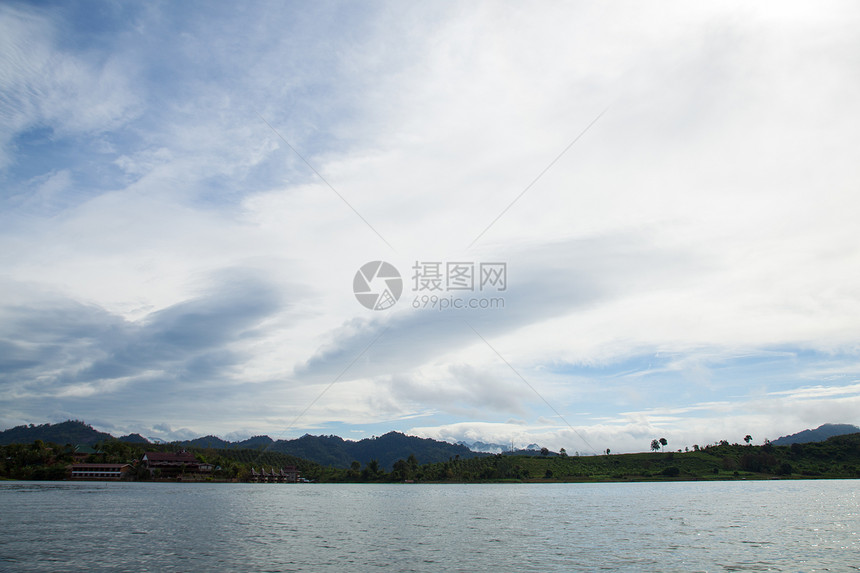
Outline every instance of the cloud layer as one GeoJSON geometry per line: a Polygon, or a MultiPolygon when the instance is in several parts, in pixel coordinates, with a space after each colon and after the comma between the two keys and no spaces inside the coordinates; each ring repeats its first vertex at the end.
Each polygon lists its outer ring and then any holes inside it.
{"type": "Polygon", "coordinates": [[[679,447],[741,437],[771,438],[826,422],[859,423],[860,265],[856,150],[860,144],[859,10],[851,3],[742,5],[670,3],[657,10],[638,3],[610,6],[439,3],[420,7],[381,2],[362,5],[257,2],[243,7],[224,3],[41,8],[13,3],[0,7],[0,333],[0,425],[82,418],[102,429],[168,438],[207,433],[288,437],[308,432],[362,436],[397,429],[431,437],[564,447],[569,451],[645,449],[658,434],[679,447]],[[416,291],[412,281],[415,262],[506,262],[507,290],[468,293],[416,291]],[[367,311],[352,296],[352,275],[370,260],[388,260],[404,275],[404,297],[389,311],[367,311]],[[430,295],[500,298],[505,307],[483,310],[415,309],[430,295]]]}

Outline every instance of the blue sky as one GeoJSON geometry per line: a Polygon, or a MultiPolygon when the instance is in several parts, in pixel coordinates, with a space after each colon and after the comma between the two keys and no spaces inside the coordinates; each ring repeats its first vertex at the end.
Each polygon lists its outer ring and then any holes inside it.
{"type": "Polygon", "coordinates": [[[655,436],[681,447],[752,435],[757,442],[828,422],[860,424],[860,176],[855,155],[860,146],[860,10],[852,3],[631,3],[312,3],[3,3],[0,16],[0,426],[82,419],[103,430],[173,439],[210,433],[233,439],[263,433],[284,439],[310,433],[359,438],[395,430],[441,439],[541,445],[581,452],[645,450],[655,436]],[[415,263],[506,263],[505,290],[416,292],[412,280],[415,263]],[[353,295],[353,277],[361,265],[380,259],[394,264],[404,279],[403,297],[387,310],[366,310],[353,295]],[[459,310],[414,307],[426,295],[500,300],[503,308],[459,310]]]}

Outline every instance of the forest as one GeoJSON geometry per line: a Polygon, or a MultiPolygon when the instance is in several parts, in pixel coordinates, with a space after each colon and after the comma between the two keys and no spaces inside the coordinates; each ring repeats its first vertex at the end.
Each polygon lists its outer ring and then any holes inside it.
{"type": "Polygon", "coordinates": [[[76,446],[36,440],[27,444],[9,444],[0,446],[0,479],[57,480],[67,479],[72,462],[130,464],[129,480],[153,480],[141,461],[145,451],[189,451],[201,462],[211,464],[215,470],[206,475],[183,475],[178,478],[193,481],[249,482],[253,470],[296,466],[304,480],[327,483],[444,482],[460,483],[483,482],[570,482],[692,480],[860,478],[860,433],[832,437],[821,442],[781,446],[773,445],[729,444],[726,440],[687,451],[656,451],[652,444],[652,452],[621,454],[569,455],[563,450],[557,453],[544,449],[533,455],[499,454],[461,459],[457,454],[447,460],[424,463],[413,454],[399,458],[387,470],[376,458],[365,462],[353,461],[347,468],[327,466],[295,456],[273,451],[264,446],[243,449],[190,447],[178,444],[146,444],[110,439],[97,443],[85,457],[76,454],[76,446]]]}

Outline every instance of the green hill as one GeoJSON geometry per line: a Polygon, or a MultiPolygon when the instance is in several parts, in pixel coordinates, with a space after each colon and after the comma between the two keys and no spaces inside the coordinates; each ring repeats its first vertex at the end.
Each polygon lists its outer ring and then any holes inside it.
{"type": "MultiPolygon", "coordinates": [[[[203,449],[207,448],[220,450],[239,449],[261,450],[277,452],[312,461],[324,466],[339,468],[347,468],[355,461],[365,464],[375,459],[382,469],[391,469],[396,461],[413,455],[422,463],[440,462],[456,457],[464,459],[489,455],[472,451],[466,446],[406,435],[398,432],[390,432],[382,436],[351,441],[333,435],[323,436],[313,436],[308,434],[297,439],[273,441],[269,436],[257,436],[238,442],[230,442],[212,435],[179,442],[172,442],[174,446],[203,449]]],[[[60,424],[51,424],[20,426],[0,432],[0,444],[29,444],[37,440],[59,444],[83,444],[90,445],[114,439],[110,434],[100,432],[81,421],[67,421],[60,424]]],[[[150,444],[149,440],[138,434],[131,434],[117,439],[123,442],[150,444]]]]}
{"type": "Polygon", "coordinates": [[[269,449],[312,460],[322,465],[347,469],[354,460],[364,465],[375,459],[381,468],[391,469],[396,461],[414,455],[420,463],[440,462],[457,457],[463,459],[486,456],[488,454],[473,452],[465,446],[452,444],[431,439],[410,436],[397,432],[390,432],[382,436],[353,441],[345,440],[337,436],[316,436],[306,435],[294,440],[278,440],[269,449]]]}
{"type": "Polygon", "coordinates": [[[463,460],[430,465],[422,468],[424,479],[436,481],[535,480],[570,481],[632,481],[678,479],[733,479],[742,478],[757,479],[777,477],[814,478],[860,478],[860,433],[833,437],[823,442],[777,446],[770,444],[759,446],[732,445],[725,443],[683,453],[642,453],[575,457],[561,456],[506,456],[499,454],[487,458],[463,460]]]}
{"type": "Polygon", "coordinates": [[[201,437],[191,440],[181,441],[183,442],[177,442],[180,446],[199,448],[205,448],[228,449],[231,445],[229,442],[212,435],[201,437]]]}
{"type": "Polygon", "coordinates": [[[40,479],[62,475],[61,465],[71,463],[73,449],[67,445],[99,445],[100,452],[88,461],[130,463],[140,459],[144,451],[175,451],[185,448],[222,469],[217,478],[242,480],[252,467],[297,465],[306,477],[323,481],[395,481],[407,479],[422,481],[496,481],[500,480],[605,481],[682,479],[722,479],[782,477],[809,477],[842,478],[860,477],[860,433],[837,435],[823,441],[785,445],[770,443],[760,446],[730,444],[724,441],[688,452],[657,452],[587,456],[568,456],[540,450],[492,454],[473,452],[464,446],[391,432],[381,436],[352,441],[335,436],[303,436],[297,439],[272,441],[268,436],[257,436],[241,442],[229,442],[213,436],[169,444],[152,444],[135,434],[116,439],[82,422],[69,421],[58,424],[20,426],[0,433],[0,444],[8,457],[0,460],[1,476],[40,479]]]}
{"type": "Polygon", "coordinates": [[[800,443],[819,442],[835,436],[860,432],[860,427],[847,424],[824,424],[815,429],[808,429],[792,435],[780,437],[772,442],[773,445],[789,445],[795,443],[800,443]]]}
{"type": "Polygon", "coordinates": [[[117,438],[117,440],[125,442],[146,444],[151,443],[146,438],[141,435],[137,433],[127,435],[117,438]]]}
{"type": "Polygon", "coordinates": [[[0,445],[15,444],[15,443],[28,444],[38,440],[60,444],[81,444],[92,445],[105,440],[114,438],[109,434],[100,432],[83,422],[70,420],[59,424],[27,425],[19,426],[0,432],[0,445]]]}
{"type": "MultiPolygon", "coordinates": [[[[419,464],[418,455],[446,456],[451,450],[444,448],[436,449],[438,442],[391,433],[381,437],[351,443],[336,437],[306,437],[292,442],[319,447],[321,452],[337,452],[347,458],[374,456],[386,451],[390,461],[396,455],[389,472],[375,457],[348,468],[329,467],[312,460],[271,449],[205,448],[184,447],[177,444],[145,444],[108,439],[98,443],[98,452],[92,453],[86,461],[92,463],[128,463],[135,467],[133,479],[150,479],[139,463],[145,451],[174,451],[185,449],[216,467],[212,474],[191,479],[234,481],[247,481],[252,468],[297,466],[304,477],[320,482],[392,482],[408,480],[425,482],[544,481],[630,481],[801,478],[860,478],[860,433],[832,437],[823,442],[777,446],[770,444],[759,446],[722,443],[686,452],[663,452],[588,456],[572,456],[547,454],[448,456],[445,460],[419,464]],[[328,448],[335,443],[341,450],[328,448]]],[[[65,479],[68,465],[74,460],[72,447],[38,439],[29,444],[0,445],[0,477],[19,479],[65,479]]]]}

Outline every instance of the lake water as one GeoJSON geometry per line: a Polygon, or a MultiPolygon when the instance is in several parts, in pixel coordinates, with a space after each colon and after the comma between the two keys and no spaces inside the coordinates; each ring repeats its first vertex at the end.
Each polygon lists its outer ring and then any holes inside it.
{"type": "Polygon", "coordinates": [[[259,571],[617,571],[860,571],[860,480],[832,481],[677,482],[665,483],[417,485],[83,483],[61,482],[0,482],[0,571],[185,571],[208,570],[259,571]]]}

